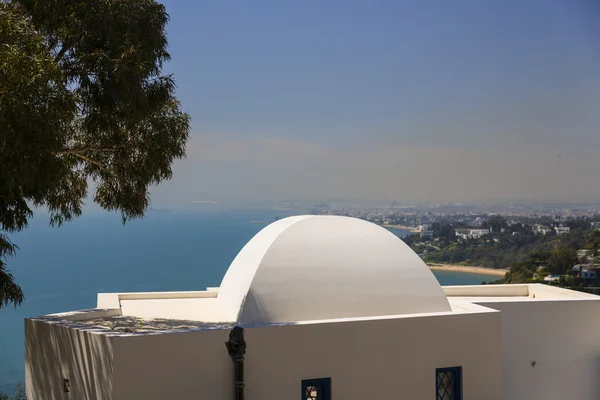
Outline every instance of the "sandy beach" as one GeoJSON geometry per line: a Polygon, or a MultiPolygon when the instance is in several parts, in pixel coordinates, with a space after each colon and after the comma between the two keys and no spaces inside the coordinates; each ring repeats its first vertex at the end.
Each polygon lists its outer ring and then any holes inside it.
{"type": "Polygon", "coordinates": [[[420,232],[419,228],[415,227],[405,226],[399,225],[385,224],[380,225],[387,228],[398,229],[407,230],[411,232],[412,233],[416,233],[420,232]]]}
{"type": "Polygon", "coordinates": [[[450,264],[427,264],[431,270],[442,270],[458,272],[464,272],[480,274],[494,275],[502,277],[509,271],[505,269],[494,269],[475,266],[452,265],[450,264]]]}

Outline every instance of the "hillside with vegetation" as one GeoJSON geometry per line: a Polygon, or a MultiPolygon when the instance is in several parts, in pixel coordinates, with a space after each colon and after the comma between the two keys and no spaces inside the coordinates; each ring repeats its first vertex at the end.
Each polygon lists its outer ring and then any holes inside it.
{"type": "MultiPolygon", "coordinates": [[[[562,225],[570,230],[559,235],[552,225],[541,233],[538,226],[544,226],[545,221],[508,222],[501,216],[496,215],[483,222],[477,229],[484,229],[490,232],[477,237],[467,237],[457,234],[467,227],[442,222],[431,225],[428,238],[418,233],[404,238],[408,245],[422,257],[425,262],[470,265],[491,268],[505,268],[511,271],[498,283],[517,283],[538,281],[549,275],[563,276],[563,281],[572,275],[573,266],[579,263],[600,262],[599,252],[600,234],[592,220],[585,218],[578,218],[566,221],[562,225]],[[585,257],[577,258],[577,251],[587,250],[585,257]]],[[[570,283],[577,284],[575,277],[570,283]]]]}

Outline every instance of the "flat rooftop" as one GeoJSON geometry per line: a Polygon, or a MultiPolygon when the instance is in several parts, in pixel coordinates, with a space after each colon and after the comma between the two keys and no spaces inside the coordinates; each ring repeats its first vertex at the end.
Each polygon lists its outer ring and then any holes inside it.
{"type": "MultiPolygon", "coordinates": [[[[234,322],[203,320],[203,316],[212,316],[219,288],[210,288],[205,291],[187,292],[114,293],[98,295],[98,308],[44,316],[32,319],[62,325],[74,329],[89,331],[109,335],[132,335],[183,332],[218,329],[232,329],[234,322]],[[191,307],[200,309],[198,313],[187,313],[194,318],[177,318],[181,307],[187,308],[191,307]],[[173,317],[151,317],[148,310],[168,316],[171,309],[173,317]],[[203,306],[208,310],[202,311],[203,306]]],[[[573,301],[600,301],[600,296],[560,288],[542,284],[523,284],[519,285],[492,285],[448,286],[442,287],[453,310],[448,312],[392,315],[297,322],[293,324],[329,323],[350,321],[424,317],[438,315],[493,312],[499,312],[480,304],[516,302],[573,301]]]]}
{"type": "Polygon", "coordinates": [[[588,293],[565,289],[545,284],[510,284],[506,285],[496,285],[446,286],[442,287],[450,303],[460,301],[478,303],[509,302],[563,301],[600,300],[600,296],[588,293]]]}
{"type": "Polygon", "coordinates": [[[108,309],[89,309],[70,313],[53,314],[39,317],[30,318],[31,320],[42,321],[54,325],[58,325],[77,330],[92,332],[99,334],[113,336],[176,332],[185,332],[218,329],[224,329],[231,330],[235,325],[231,323],[221,323],[159,318],[141,318],[133,316],[128,316],[120,314],[120,310],[108,309]]]}
{"type": "Polygon", "coordinates": [[[227,323],[207,323],[199,321],[191,321],[168,319],[147,319],[121,315],[111,316],[82,320],[77,322],[82,325],[124,333],[140,333],[161,332],[174,330],[179,331],[201,330],[212,329],[232,329],[234,325],[227,323]]]}

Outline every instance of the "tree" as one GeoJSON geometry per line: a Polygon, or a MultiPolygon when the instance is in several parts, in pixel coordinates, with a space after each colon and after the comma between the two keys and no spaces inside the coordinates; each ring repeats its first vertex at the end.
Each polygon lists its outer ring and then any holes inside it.
{"type": "Polygon", "coordinates": [[[448,223],[444,223],[440,228],[439,233],[439,237],[445,239],[449,240],[451,239],[455,239],[456,236],[453,227],[448,223]]]}
{"type": "Polygon", "coordinates": [[[600,242],[600,232],[598,231],[592,231],[588,236],[589,247],[591,247],[591,255],[596,258],[599,254],[600,242]]]}
{"type": "Polygon", "coordinates": [[[0,400],[26,400],[26,395],[24,386],[21,384],[17,384],[14,390],[13,396],[8,396],[7,394],[1,393],[0,394],[0,400]]]}
{"type": "Polygon", "coordinates": [[[46,207],[50,213],[50,224],[58,226],[81,214],[89,183],[93,185],[92,200],[107,210],[120,212],[123,222],[142,216],[149,205],[149,187],[171,177],[173,160],[184,157],[190,119],[174,96],[175,84],[172,75],[161,75],[162,64],[169,59],[165,29],[168,17],[164,6],[152,0],[55,0],[50,2],[37,0],[0,0],[0,307],[23,302],[23,294],[6,267],[6,258],[13,255],[17,249],[7,235],[25,229],[36,207],[46,207]]]}
{"type": "Polygon", "coordinates": [[[510,272],[506,273],[504,278],[498,283],[509,284],[523,283],[532,282],[534,274],[530,267],[527,263],[515,263],[511,268],[510,272]]]}
{"type": "Polygon", "coordinates": [[[591,223],[588,218],[583,217],[585,218],[572,218],[566,221],[566,226],[570,227],[570,229],[578,229],[584,231],[586,231],[590,229],[591,223]]]}
{"type": "Polygon", "coordinates": [[[563,275],[567,274],[567,268],[570,268],[577,263],[577,258],[576,251],[567,247],[556,247],[552,252],[548,260],[548,265],[550,269],[553,273],[559,273],[563,275]]]}
{"type": "Polygon", "coordinates": [[[490,227],[488,228],[492,230],[490,231],[496,233],[502,232],[500,231],[508,227],[508,223],[506,221],[502,216],[498,215],[491,215],[486,222],[486,227],[490,227]]]}

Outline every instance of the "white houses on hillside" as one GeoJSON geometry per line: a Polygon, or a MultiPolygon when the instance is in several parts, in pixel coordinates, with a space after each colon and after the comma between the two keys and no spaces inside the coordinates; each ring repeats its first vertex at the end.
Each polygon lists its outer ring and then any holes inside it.
{"type": "Polygon", "coordinates": [[[490,234],[491,231],[488,229],[456,229],[455,232],[457,236],[458,237],[462,239],[476,239],[480,238],[485,235],[490,234]]]}
{"type": "Polygon", "coordinates": [[[553,229],[548,226],[538,224],[534,224],[532,229],[533,229],[534,234],[539,235],[544,235],[544,236],[551,233],[552,230],[553,229]]]}
{"type": "Polygon", "coordinates": [[[564,226],[558,226],[554,228],[557,235],[561,235],[569,232],[570,231],[570,227],[564,226]]]}
{"type": "Polygon", "coordinates": [[[577,258],[582,259],[587,257],[591,254],[591,250],[589,249],[578,249],[576,255],[577,253],[577,258]]]}
{"type": "Polygon", "coordinates": [[[26,388],[29,399],[70,399],[157,400],[161,399],[278,400],[282,399],[323,400],[407,399],[414,400],[500,400],[561,399],[596,400],[600,398],[600,297],[541,285],[440,286],[430,270],[409,247],[386,229],[358,219],[329,216],[299,216],[280,220],[264,228],[242,249],[229,268],[219,288],[193,292],[118,293],[98,294],[98,308],[26,319],[26,388]]]}

